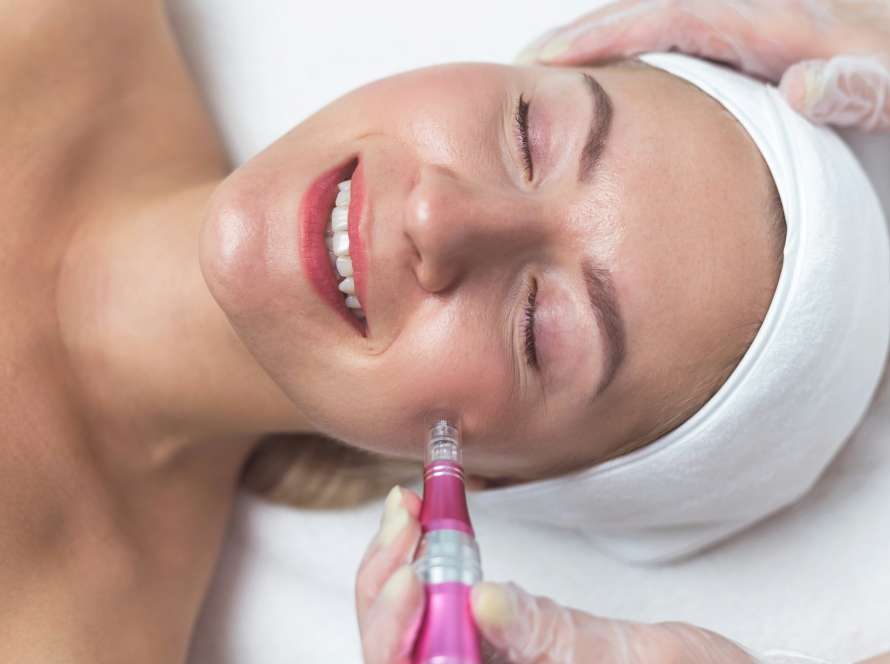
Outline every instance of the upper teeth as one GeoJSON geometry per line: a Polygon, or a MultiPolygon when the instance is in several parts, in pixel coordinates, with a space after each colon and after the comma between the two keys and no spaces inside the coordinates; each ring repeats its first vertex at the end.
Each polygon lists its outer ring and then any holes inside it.
{"type": "Polygon", "coordinates": [[[338,183],[338,192],[329,222],[326,228],[325,239],[332,265],[338,274],[343,278],[338,285],[338,289],[344,294],[346,306],[351,309],[360,320],[365,317],[359,300],[355,293],[355,287],[352,260],[349,254],[348,213],[350,198],[351,179],[338,183]]]}

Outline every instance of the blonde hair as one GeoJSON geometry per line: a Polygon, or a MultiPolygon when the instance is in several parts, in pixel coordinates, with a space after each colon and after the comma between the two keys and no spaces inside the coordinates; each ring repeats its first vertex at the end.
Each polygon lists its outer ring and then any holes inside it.
{"type": "Polygon", "coordinates": [[[251,455],[242,472],[241,482],[248,490],[273,502],[304,508],[329,509],[353,506],[385,496],[393,485],[408,483],[420,477],[421,463],[387,457],[348,446],[334,439],[319,435],[277,434],[265,437],[251,455]]]}

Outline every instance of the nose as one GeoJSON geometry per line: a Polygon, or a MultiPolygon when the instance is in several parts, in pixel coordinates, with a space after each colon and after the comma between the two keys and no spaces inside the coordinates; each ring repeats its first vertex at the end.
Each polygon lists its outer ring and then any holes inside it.
{"type": "Polygon", "coordinates": [[[408,198],[405,231],[416,251],[415,273],[422,288],[429,292],[439,292],[448,289],[472,271],[489,270],[515,260],[529,248],[541,248],[543,228],[530,198],[503,186],[474,183],[444,167],[436,165],[424,165],[408,198]]]}

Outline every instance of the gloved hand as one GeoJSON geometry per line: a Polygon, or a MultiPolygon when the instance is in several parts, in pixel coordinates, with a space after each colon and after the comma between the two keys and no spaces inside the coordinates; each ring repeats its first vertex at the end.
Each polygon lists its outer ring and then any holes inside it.
{"type": "MultiPolygon", "coordinates": [[[[514,584],[481,583],[474,588],[472,598],[475,619],[486,644],[486,663],[511,662],[515,664],[579,664],[596,661],[602,664],[733,664],[815,662],[819,660],[786,654],[776,659],[755,657],[737,644],[712,632],[683,623],[648,624],[596,617],[581,611],[563,607],[549,599],[530,596],[514,584]]],[[[419,625],[423,607],[423,587],[409,564],[420,538],[420,498],[411,491],[394,488],[387,498],[380,529],[368,549],[359,568],[356,584],[356,604],[365,664],[409,664],[410,650],[419,625]]]]}
{"type": "Polygon", "coordinates": [[[481,583],[473,589],[473,609],[480,631],[493,647],[514,664],[578,664],[596,661],[605,664],[753,664],[758,661],[736,644],[712,632],[683,623],[667,623],[649,624],[596,617],[581,611],[564,607],[547,598],[530,596],[513,583],[501,584],[481,583]]]}
{"type": "Polygon", "coordinates": [[[649,51],[678,51],[728,63],[745,72],[780,84],[780,88],[791,106],[814,121],[871,130],[890,130],[890,3],[885,0],[622,0],[610,3],[540,37],[518,55],[518,61],[570,65],[590,64],[649,51]]]}
{"type": "Polygon", "coordinates": [[[365,664],[410,664],[409,655],[422,615],[424,596],[423,586],[410,564],[421,535],[419,520],[421,499],[412,491],[394,487],[387,497],[379,530],[366,551],[358,570],[355,587],[356,608],[365,664]]]}

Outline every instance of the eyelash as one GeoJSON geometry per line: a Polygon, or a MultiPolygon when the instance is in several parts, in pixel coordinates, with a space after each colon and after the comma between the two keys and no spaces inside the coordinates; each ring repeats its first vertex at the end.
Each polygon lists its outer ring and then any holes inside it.
{"type": "Polygon", "coordinates": [[[533,180],[533,166],[528,133],[528,114],[530,103],[525,100],[522,94],[520,94],[514,117],[525,170],[529,180],[533,180]]]}
{"type": "Polygon", "coordinates": [[[528,294],[524,314],[524,327],[525,349],[526,359],[528,366],[534,369],[538,369],[538,362],[534,331],[534,326],[536,302],[537,290],[537,281],[532,278],[528,294]]]}

